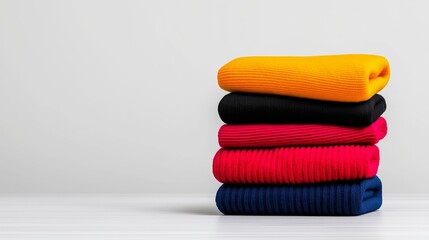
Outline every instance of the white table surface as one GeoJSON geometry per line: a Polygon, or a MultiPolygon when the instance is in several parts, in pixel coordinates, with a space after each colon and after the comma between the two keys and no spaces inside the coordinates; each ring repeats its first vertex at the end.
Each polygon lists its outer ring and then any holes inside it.
{"type": "Polygon", "coordinates": [[[216,209],[213,195],[66,195],[0,195],[0,239],[286,239],[350,239],[429,239],[429,195],[414,195],[410,196],[384,195],[384,203],[381,210],[358,217],[316,217],[294,216],[223,216],[216,209]]]}

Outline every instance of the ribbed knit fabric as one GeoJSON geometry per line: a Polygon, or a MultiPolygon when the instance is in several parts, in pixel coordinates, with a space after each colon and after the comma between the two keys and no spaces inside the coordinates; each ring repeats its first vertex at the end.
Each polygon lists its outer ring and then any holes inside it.
{"type": "Polygon", "coordinates": [[[220,87],[225,90],[232,92],[244,92],[274,94],[322,100],[345,102],[359,102],[368,100],[385,86],[389,80],[390,74],[389,63],[384,57],[372,55],[358,54],[347,54],[345,55],[339,55],[300,57],[273,56],[261,57],[243,57],[235,59],[223,66],[218,73],[218,82],[220,87]]]}
{"type": "Polygon", "coordinates": [[[374,122],[386,109],[386,103],[384,99],[381,95],[376,95],[367,101],[358,103],[347,103],[313,100],[300,98],[281,96],[262,94],[236,93],[230,93],[223,97],[218,106],[219,117],[227,124],[244,124],[297,123],[313,123],[330,124],[350,126],[367,126],[374,122]]]}
{"type": "Polygon", "coordinates": [[[347,144],[375,144],[380,140],[385,137],[387,130],[386,121],[382,116],[373,123],[366,127],[351,127],[331,125],[311,124],[256,124],[234,125],[224,125],[219,129],[218,136],[219,145],[222,147],[272,147],[310,145],[324,145],[347,144]]]}
{"type": "Polygon", "coordinates": [[[379,150],[377,146],[373,145],[339,145],[337,146],[292,147],[265,148],[253,149],[235,149],[221,148],[216,154],[213,161],[213,173],[216,179],[223,183],[240,183],[263,184],[293,184],[310,183],[340,180],[350,180],[375,177],[379,164],[379,150]]]}
{"type": "Polygon", "coordinates": [[[376,177],[373,178],[359,181],[339,182],[330,182],[319,184],[297,185],[243,185],[225,184],[221,186],[216,195],[216,203],[219,210],[224,214],[247,215],[358,215],[377,210],[382,206],[382,187],[380,179],[376,177]]]}

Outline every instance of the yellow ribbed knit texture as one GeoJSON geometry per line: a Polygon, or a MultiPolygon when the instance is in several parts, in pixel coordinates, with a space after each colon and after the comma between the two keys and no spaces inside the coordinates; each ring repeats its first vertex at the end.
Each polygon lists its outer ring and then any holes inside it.
{"type": "Polygon", "coordinates": [[[385,86],[389,80],[390,75],[389,62],[382,56],[359,54],[348,54],[346,55],[337,55],[302,57],[271,56],[243,57],[235,59],[223,66],[218,73],[218,82],[220,87],[225,90],[233,92],[244,92],[273,94],[322,100],[346,102],[358,102],[368,100],[385,86]]]}

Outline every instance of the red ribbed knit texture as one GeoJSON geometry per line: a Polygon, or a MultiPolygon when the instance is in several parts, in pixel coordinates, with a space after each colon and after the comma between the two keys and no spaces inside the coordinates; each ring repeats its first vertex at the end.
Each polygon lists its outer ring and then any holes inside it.
{"type": "Polygon", "coordinates": [[[347,144],[375,144],[380,140],[385,137],[387,130],[386,120],[382,116],[371,125],[364,127],[349,127],[332,125],[312,124],[258,124],[236,125],[224,125],[219,129],[218,136],[219,143],[221,147],[271,147],[286,146],[309,145],[324,145],[347,144]]]}
{"type": "Polygon", "coordinates": [[[213,173],[217,180],[223,183],[285,184],[291,184],[310,183],[339,180],[348,180],[374,177],[377,173],[379,162],[379,150],[377,146],[373,145],[340,145],[336,146],[293,147],[264,148],[254,149],[232,149],[222,148],[216,153],[213,163],[213,173]]]}

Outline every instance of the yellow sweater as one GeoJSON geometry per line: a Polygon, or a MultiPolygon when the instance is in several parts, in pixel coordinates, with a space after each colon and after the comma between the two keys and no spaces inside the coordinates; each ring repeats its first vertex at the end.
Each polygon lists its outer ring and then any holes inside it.
{"type": "Polygon", "coordinates": [[[367,100],[384,88],[388,81],[390,76],[389,62],[382,56],[358,54],[348,54],[346,55],[337,55],[300,57],[288,56],[266,56],[244,57],[235,59],[223,66],[218,73],[218,82],[220,87],[225,90],[233,92],[244,92],[274,94],[322,100],[345,102],[358,102],[367,100]]]}

